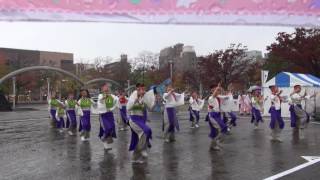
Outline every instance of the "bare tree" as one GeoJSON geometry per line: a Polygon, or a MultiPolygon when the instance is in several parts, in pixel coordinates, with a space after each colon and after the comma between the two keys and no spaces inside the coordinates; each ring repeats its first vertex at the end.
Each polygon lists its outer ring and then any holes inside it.
{"type": "Polygon", "coordinates": [[[111,63],[113,59],[112,58],[107,56],[108,57],[96,57],[94,60],[95,69],[99,72],[102,72],[104,68],[105,65],[111,63]]]}
{"type": "Polygon", "coordinates": [[[130,63],[132,67],[133,70],[140,69],[150,70],[153,69],[158,69],[159,67],[159,55],[158,53],[154,53],[149,51],[144,51],[140,53],[139,53],[138,57],[135,58],[130,61],[130,63]]]}

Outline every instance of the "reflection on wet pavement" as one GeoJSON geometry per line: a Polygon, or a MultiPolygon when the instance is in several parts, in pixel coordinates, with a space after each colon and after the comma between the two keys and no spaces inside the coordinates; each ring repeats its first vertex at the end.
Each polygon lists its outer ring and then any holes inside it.
{"type": "MultiPolygon", "coordinates": [[[[249,122],[249,117],[240,117],[238,126],[232,129],[232,134],[223,138],[223,149],[219,152],[209,152],[210,139],[208,138],[209,128],[202,118],[199,129],[189,129],[188,112],[180,112],[181,130],[176,136],[176,142],[169,144],[163,142],[161,131],[161,115],[150,113],[151,126],[153,131],[152,147],[149,153],[148,164],[131,164],[131,154],[128,150],[131,132],[127,131],[118,132],[118,137],[111,152],[104,151],[103,146],[97,137],[99,124],[97,117],[93,116],[91,138],[89,142],[81,142],[78,136],[70,136],[65,133],[60,133],[49,127],[47,111],[42,110],[29,112],[1,112],[0,121],[0,169],[1,179],[23,179],[46,180],[57,179],[88,179],[113,180],[118,179],[147,180],[151,179],[162,180],[180,179],[184,180],[203,179],[262,179],[286,170],[306,162],[300,156],[307,155],[314,156],[319,155],[320,143],[320,124],[311,124],[305,132],[305,140],[299,140],[297,135],[291,129],[288,122],[282,136],[283,143],[272,143],[269,139],[270,132],[268,128],[268,121],[261,125],[256,131],[249,122]]],[[[308,173],[311,180],[313,175],[308,173]]],[[[310,172],[317,172],[312,168],[310,172]]]]}

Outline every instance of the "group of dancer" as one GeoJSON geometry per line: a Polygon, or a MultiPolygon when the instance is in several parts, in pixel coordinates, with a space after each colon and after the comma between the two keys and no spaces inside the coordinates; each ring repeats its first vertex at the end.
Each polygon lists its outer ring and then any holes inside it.
{"type": "MultiPolygon", "coordinates": [[[[129,151],[133,151],[133,162],[140,163],[145,162],[148,155],[147,149],[151,147],[152,131],[147,122],[148,118],[147,112],[153,109],[156,100],[155,96],[157,93],[155,88],[146,92],[144,84],[138,83],[134,92],[128,98],[123,91],[116,95],[112,94],[107,83],[102,87],[96,103],[90,97],[89,91],[83,88],[80,92],[80,97],[76,100],[71,92],[64,102],[59,101],[53,93],[49,100],[49,110],[52,121],[52,125],[62,133],[66,127],[69,135],[76,135],[77,129],[77,116],[79,116],[79,125],[80,137],[82,141],[88,141],[90,137],[91,126],[90,117],[91,113],[99,115],[100,128],[99,135],[105,150],[110,151],[113,147],[113,142],[116,137],[116,126],[114,112],[118,108],[121,119],[118,123],[119,131],[125,130],[129,127],[132,133],[129,151]]],[[[237,117],[232,108],[234,104],[232,89],[224,90],[220,83],[210,87],[211,91],[210,95],[206,98],[202,98],[195,92],[191,92],[189,100],[189,108],[191,128],[199,128],[200,112],[203,108],[206,100],[208,101],[206,120],[209,124],[210,130],[209,136],[211,140],[210,150],[217,151],[221,150],[221,139],[224,134],[230,133],[232,127],[236,126],[237,117]]],[[[186,93],[177,93],[173,87],[169,85],[162,98],[164,106],[163,115],[163,132],[164,142],[169,143],[175,141],[175,134],[179,129],[179,121],[177,115],[177,107],[184,105],[186,93]]],[[[293,91],[290,95],[291,126],[301,133],[309,121],[309,116],[307,112],[302,109],[302,101],[317,95],[308,96],[306,93],[301,96],[301,85],[295,85],[293,91]]],[[[284,126],[284,122],[281,116],[281,105],[284,101],[284,97],[277,86],[270,86],[271,94],[271,105],[269,112],[271,115],[270,127],[272,130],[271,136],[273,141],[281,142],[280,133],[284,126]]],[[[252,90],[250,97],[250,102],[252,121],[257,129],[260,122],[263,122],[262,116],[263,106],[265,100],[261,94],[261,89],[257,88],[252,90]]]]}

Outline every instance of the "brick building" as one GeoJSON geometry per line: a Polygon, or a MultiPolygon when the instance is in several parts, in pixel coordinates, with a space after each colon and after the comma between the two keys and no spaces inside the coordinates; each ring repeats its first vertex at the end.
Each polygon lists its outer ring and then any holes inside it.
{"type": "MultiPolygon", "coordinates": [[[[73,63],[73,54],[71,53],[53,52],[33,50],[16,49],[6,48],[0,48],[0,65],[5,66],[9,71],[9,72],[26,67],[35,66],[48,66],[60,68],[72,73],[75,73],[75,67],[73,63]]],[[[22,75],[18,76],[18,89],[21,86],[17,93],[23,94],[27,91],[31,92],[30,95],[32,100],[37,100],[41,99],[39,95],[41,92],[39,85],[40,73],[36,72],[27,72],[22,75]]]]}
{"type": "Polygon", "coordinates": [[[4,48],[0,48],[0,64],[4,64],[8,65],[11,70],[19,69],[24,67],[33,66],[38,66],[40,65],[45,66],[49,66],[61,68],[70,72],[74,72],[75,68],[73,64],[73,54],[71,53],[52,52],[44,51],[30,50],[16,49],[4,48]]]}

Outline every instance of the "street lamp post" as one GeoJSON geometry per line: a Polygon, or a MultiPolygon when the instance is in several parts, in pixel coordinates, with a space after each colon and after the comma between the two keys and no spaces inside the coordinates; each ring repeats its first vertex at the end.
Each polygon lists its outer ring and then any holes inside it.
{"type": "Polygon", "coordinates": [[[130,94],[129,90],[130,86],[130,80],[127,80],[128,88],[128,94],[130,94]]]}
{"type": "Polygon", "coordinates": [[[50,78],[47,78],[47,100],[48,100],[50,92],[50,78]]]}
{"type": "Polygon", "coordinates": [[[173,81],[173,60],[169,60],[170,68],[170,77],[172,83],[173,81]]]}
{"type": "Polygon", "coordinates": [[[64,88],[65,86],[62,85],[65,85],[63,84],[65,83],[69,80],[63,79],[60,81],[60,88],[59,92],[60,90],[59,98],[61,101],[62,94],[62,86],[63,86],[64,88]]]}
{"type": "Polygon", "coordinates": [[[16,77],[14,77],[12,78],[13,88],[13,104],[12,109],[15,109],[16,105],[16,77]]]}
{"type": "Polygon", "coordinates": [[[143,82],[144,84],[145,76],[145,58],[143,58],[143,82]]]}

